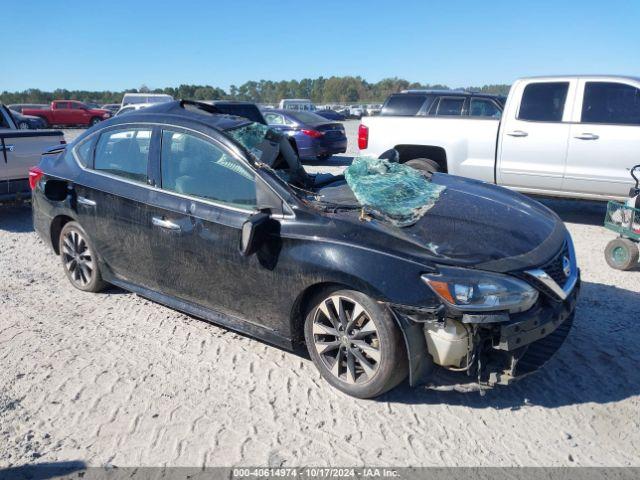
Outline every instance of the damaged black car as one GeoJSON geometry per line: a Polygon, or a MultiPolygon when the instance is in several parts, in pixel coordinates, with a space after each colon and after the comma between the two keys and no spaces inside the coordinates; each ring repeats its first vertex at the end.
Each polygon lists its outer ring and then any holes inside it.
{"type": "Polygon", "coordinates": [[[303,345],[324,378],[335,387],[355,397],[371,398],[390,390],[408,378],[411,386],[433,382],[440,370],[449,372],[462,383],[504,384],[537,370],[558,350],[571,328],[580,281],[572,240],[561,220],[544,206],[524,196],[496,186],[444,174],[429,175],[393,161],[393,153],[385,159],[357,158],[343,175],[310,175],[303,169],[287,138],[266,126],[238,117],[221,115],[205,104],[176,100],[105,121],[85,132],[72,144],[51,149],[30,172],[34,227],[59,256],[68,280],[81,291],[98,292],[109,283],[184,312],[289,349],[303,345]]]}

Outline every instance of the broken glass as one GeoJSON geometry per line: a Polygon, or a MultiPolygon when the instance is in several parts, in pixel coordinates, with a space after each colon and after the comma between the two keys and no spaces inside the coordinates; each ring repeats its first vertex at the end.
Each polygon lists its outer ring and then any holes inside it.
{"type": "Polygon", "coordinates": [[[270,130],[268,126],[258,123],[252,123],[229,131],[230,135],[250,152],[256,161],[260,161],[263,151],[259,146],[264,142],[270,130]]]}
{"type": "Polygon", "coordinates": [[[360,204],[374,216],[379,216],[398,226],[402,227],[411,225],[418,221],[437,201],[439,197],[446,187],[432,183],[423,173],[409,166],[385,160],[368,157],[356,157],[353,162],[345,171],[345,179],[360,204]]]}

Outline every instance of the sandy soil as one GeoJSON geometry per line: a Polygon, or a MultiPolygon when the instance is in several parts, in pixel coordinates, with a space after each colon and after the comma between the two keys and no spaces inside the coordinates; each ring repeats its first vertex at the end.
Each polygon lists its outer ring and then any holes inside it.
{"type": "MultiPolygon", "coordinates": [[[[0,467],[35,462],[83,461],[90,465],[180,465],[185,466],[271,465],[484,466],[507,465],[640,465],[640,332],[640,271],[618,272],[607,267],[602,252],[612,234],[602,228],[603,206],[595,203],[545,200],[567,223],[575,241],[584,283],[574,328],[560,352],[541,372],[509,387],[494,389],[484,396],[401,387],[375,401],[363,401],[344,396],[324,383],[309,360],[217,327],[117,289],[101,294],[86,294],[74,289],[64,277],[59,260],[31,229],[30,207],[0,207],[0,467]]],[[[332,160],[332,169],[344,168],[345,157],[332,160]]]]}

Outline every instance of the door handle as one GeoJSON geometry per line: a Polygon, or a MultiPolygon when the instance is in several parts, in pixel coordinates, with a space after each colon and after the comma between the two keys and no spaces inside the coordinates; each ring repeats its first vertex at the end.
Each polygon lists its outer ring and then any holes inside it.
{"type": "Polygon", "coordinates": [[[159,227],[170,230],[180,230],[181,228],[179,225],[171,221],[167,220],[163,218],[156,217],[152,217],[152,224],[159,227]]]}
{"type": "Polygon", "coordinates": [[[82,196],[77,196],[77,203],[83,205],[93,207],[97,206],[97,202],[95,201],[82,196]]]}
{"type": "Polygon", "coordinates": [[[600,137],[598,135],[591,133],[583,133],[581,134],[576,136],[573,138],[584,140],[596,140],[600,137]]]}
{"type": "Polygon", "coordinates": [[[527,137],[528,135],[528,133],[521,130],[514,130],[516,131],[508,132],[507,131],[507,135],[514,137],[527,137]]]}

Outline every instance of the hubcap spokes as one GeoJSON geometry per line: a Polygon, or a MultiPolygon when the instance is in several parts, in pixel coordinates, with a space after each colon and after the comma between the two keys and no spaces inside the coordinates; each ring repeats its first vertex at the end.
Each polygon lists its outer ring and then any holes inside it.
{"type": "Polygon", "coordinates": [[[91,282],[95,268],[92,253],[86,241],[81,234],[74,230],[70,230],[63,238],[62,253],[65,266],[69,272],[73,282],[79,285],[84,286],[91,282]]]}
{"type": "Polygon", "coordinates": [[[314,345],[324,364],[332,373],[335,377],[349,384],[362,383],[368,381],[375,375],[381,359],[380,342],[377,329],[373,321],[361,305],[353,300],[342,296],[331,296],[320,303],[316,309],[313,322],[313,331],[314,345]]]}

